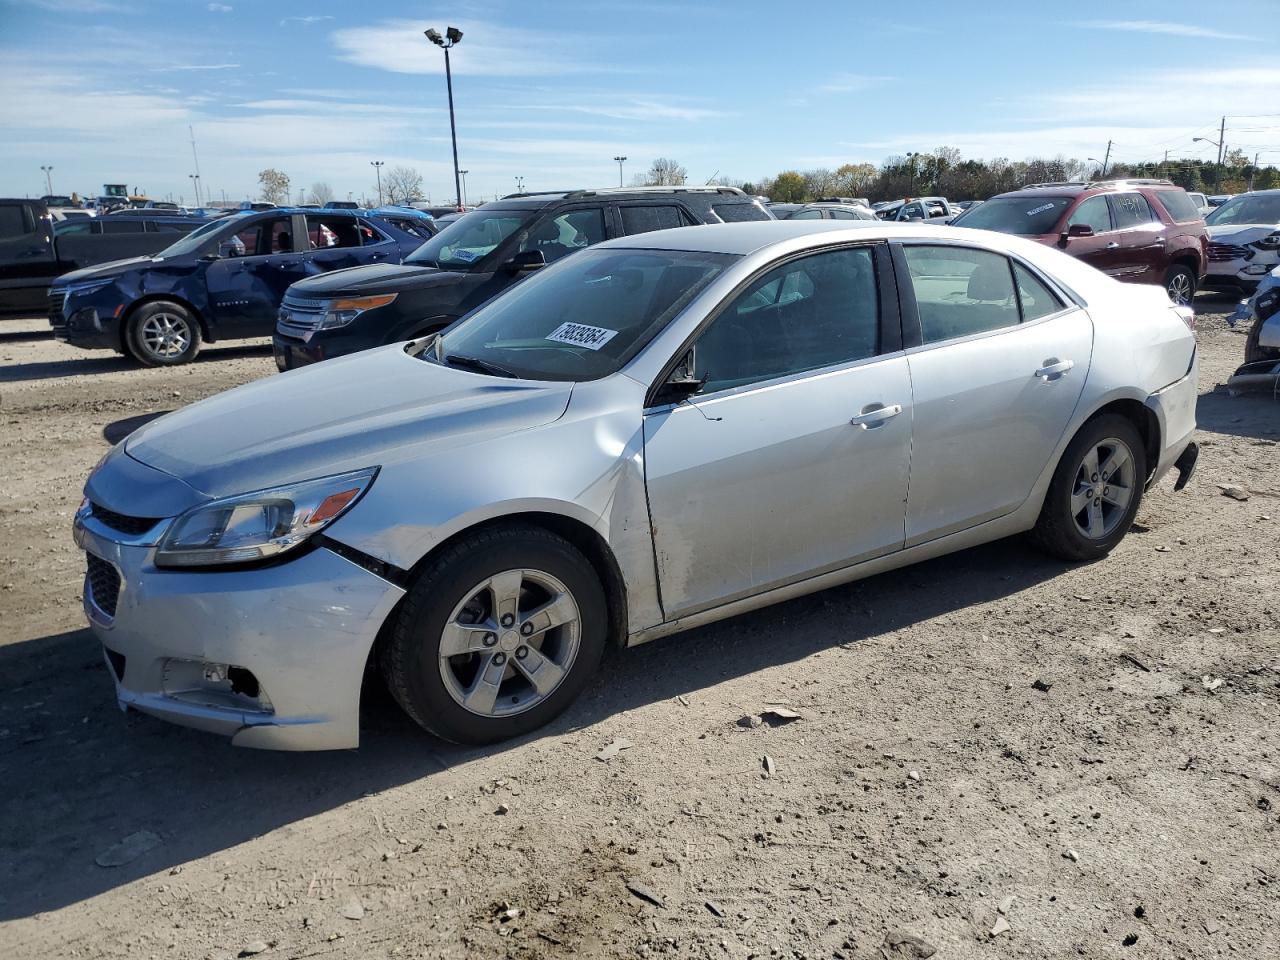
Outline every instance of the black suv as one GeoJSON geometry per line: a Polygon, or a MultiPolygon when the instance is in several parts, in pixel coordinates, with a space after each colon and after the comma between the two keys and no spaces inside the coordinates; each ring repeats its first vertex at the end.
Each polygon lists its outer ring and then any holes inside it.
{"type": "Polygon", "coordinates": [[[711,223],[775,219],[757,199],[733,187],[694,187],[627,188],[510,195],[463,215],[398,264],[381,264],[341,270],[293,283],[282,302],[274,340],[274,356],[281,371],[438,331],[517,282],[529,272],[606,239],[663,229],[711,223]]]}

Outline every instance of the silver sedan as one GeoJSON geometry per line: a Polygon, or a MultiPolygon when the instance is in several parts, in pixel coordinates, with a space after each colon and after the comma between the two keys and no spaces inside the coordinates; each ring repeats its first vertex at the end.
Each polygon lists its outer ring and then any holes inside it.
{"type": "Polygon", "coordinates": [[[120,706],[231,736],[237,745],[287,749],[339,749],[357,745],[361,679],[371,664],[417,723],[446,739],[481,744],[531,731],[568,707],[610,644],[630,645],[984,542],[1024,533],[1066,561],[1099,560],[1126,534],[1144,491],[1175,467],[1182,485],[1195,464],[1196,351],[1190,310],[1173,306],[1161,288],[1123,285],[1066,255],[1016,237],[933,226],[765,222],[693,227],[609,241],[541,270],[434,338],[380,348],[237,388],[152,422],[115,447],[89,477],[74,533],[88,560],[84,609],[105,650],[120,706]]]}

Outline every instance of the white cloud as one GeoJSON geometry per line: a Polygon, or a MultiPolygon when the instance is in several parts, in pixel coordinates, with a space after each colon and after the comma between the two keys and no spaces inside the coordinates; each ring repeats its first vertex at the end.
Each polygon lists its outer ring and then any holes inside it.
{"type": "Polygon", "coordinates": [[[127,13],[135,11],[125,5],[107,0],[26,0],[30,5],[35,7],[53,12],[84,13],[127,13]]]}
{"type": "Polygon", "coordinates": [[[1138,20],[1091,20],[1076,22],[1071,25],[1081,28],[1166,35],[1193,38],[1241,41],[1262,39],[1259,37],[1218,30],[1191,24],[1160,21],[1138,20]]]}
{"type": "Polygon", "coordinates": [[[297,22],[307,26],[315,23],[335,19],[330,15],[310,15],[306,16],[292,16],[283,18],[280,22],[280,26],[285,26],[291,22],[297,22]]]}
{"type": "Polygon", "coordinates": [[[846,73],[838,73],[816,88],[820,91],[828,93],[845,93],[863,91],[893,81],[892,77],[846,73]]]}
{"type": "Polygon", "coordinates": [[[233,11],[233,7],[226,4],[214,2],[210,2],[207,6],[210,12],[221,13],[229,13],[233,11]]]}
{"type": "MultiPolygon", "coordinates": [[[[450,52],[452,73],[495,76],[554,76],[605,70],[595,59],[595,50],[580,38],[557,31],[516,28],[499,23],[460,20],[450,22],[464,33],[464,39],[450,52]]],[[[334,31],[330,38],[338,50],[339,58],[359,65],[406,74],[440,74],[444,72],[444,57],[423,35],[433,22],[400,19],[384,21],[372,26],[345,28],[334,31]]]]}
{"type": "Polygon", "coordinates": [[[188,71],[216,71],[240,68],[241,64],[237,63],[221,63],[219,64],[186,64],[155,68],[155,72],[188,71]]]}

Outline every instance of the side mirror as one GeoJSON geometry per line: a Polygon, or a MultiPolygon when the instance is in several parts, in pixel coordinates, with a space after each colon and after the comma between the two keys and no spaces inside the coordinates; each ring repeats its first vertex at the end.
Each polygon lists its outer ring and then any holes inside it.
{"type": "Polygon", "coordinates": [[[695,350],[691,349],[659,388],[655,398],[657,403],[679,403],[698,393],[707,382],[707,376],[694,377],[695,350]]]}
{"type": "Polygon", "coordinates": [[[527,272],[539,269],[546,265],[545,255],[539,250],[526,250],[518,253],[504,265],[504,269],[513,273],[527,272]]]}
{"type": "Polygon", "coordinates": [[[1091,237],[1095,235],[1092,227],[1087,224],[1071,224],[1067,231],[1067,237],[1072,238],[1080,238],[1091,237]]]}

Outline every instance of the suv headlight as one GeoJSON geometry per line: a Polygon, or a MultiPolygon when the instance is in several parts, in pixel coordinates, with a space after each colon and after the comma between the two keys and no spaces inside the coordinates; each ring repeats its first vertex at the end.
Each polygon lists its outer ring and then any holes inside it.
{"type": "Polygon", "coordinates": [[[1280,249],[1280,231],[1276,231],[1269,235],[1256,241],[1251,245],[1261,250],[1271,251],[1280,249]]]}
{"type": "Polygon", "coordinates": [[[354,298],[345,298],[329,301],[321,315],[316,329],[320,330],[335,329],[347,326],[365,311],[390,304],[398,297],[396,293],[354,298]]]}
{"type": "Polygon", "coordinates": [[[102,278],[72,283],[51,291],[55,295],[59,294],[68,295],[83,295],[95,292],[113,283],[115,278],[102,278]]]}
{"type": "Polygon", "coordinates": [[[371,485],[379,468],[371,468],[229,497],[198,506],[179,516],[171,525],[157,548],[155,564],[162,567],[188,567],[248,562],[273,557],[294,549],[348,511],[371,485]]]}

